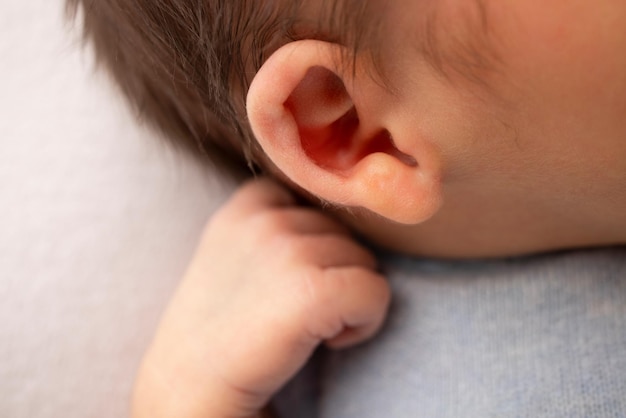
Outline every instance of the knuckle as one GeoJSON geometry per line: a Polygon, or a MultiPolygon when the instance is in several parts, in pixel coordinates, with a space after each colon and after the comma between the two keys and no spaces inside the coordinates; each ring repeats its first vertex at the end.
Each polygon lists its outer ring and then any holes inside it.
{"type": "Polygon", "coordinates": [[[283,239],[287,235],[288,227],[286,220],[281,215],[279,210],[266,210],[255,214],[248,219],[245,225],[241,225],[244,234],[250,234],[256,237],[259,245],[264,245],[273,241],[278,238],[283,239]]]}
{"type": "Polygon", "coordinates": [[[259,212],[253,216],[253,222],[261,228],[269,230],[269,232],[275,232],[285,230],[287,229],[287,222],[281,210],[274,209],[262,210],[264,211],[259,212]]]}
{"type": "Polygon", "coordinates": [[[268,250],[271,251],[271,256],[285,263],[303,266],[306,265],[307,258],[310,251],[310,246],[306,239],[289,234],[280,234],[272,237],[267,241],[268,250]]]}
{"type": "Polygon", "coordinates": [[[264,247],[275,238],[284,236],[288,230],[288,224],[278,209],[267,209],[256,212],[243,217],[238,216],[231,208],[225,207],[218,210],[212,217],[207,224],[207,228],[228,231],[228,233],[240,242],[250,242],[264,247]]]}

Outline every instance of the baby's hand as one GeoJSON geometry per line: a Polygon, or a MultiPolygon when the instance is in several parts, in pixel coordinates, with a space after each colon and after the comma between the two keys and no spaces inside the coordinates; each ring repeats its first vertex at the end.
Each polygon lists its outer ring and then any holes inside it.
{"type": "Polygon", "coordinates": [[[263,179],[247,183],[219,210],[208,224],[193,260],[163,319],[151,348],[146,355],[136,383],[133,416],[154,418],[165,417],[189,418],[254,417],[272,395],[300,369],[320,342],[336,347],[350,346],[369,338],[377,331],[384,319],[390,296],[386,281],[377,273],[374,257],[354,240],[343,226],[316,210],[297,206],[289,192],[271,181],[263,179]]]}

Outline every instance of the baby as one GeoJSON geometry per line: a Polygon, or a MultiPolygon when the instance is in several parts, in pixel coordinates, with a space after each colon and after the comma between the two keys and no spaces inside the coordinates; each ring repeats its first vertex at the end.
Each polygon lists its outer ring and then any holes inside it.
{"type": "Polygon", "coordinates": [[[457,258],[498,257],[572,248],[626,243],[626,49],[626,3],[616,0],[583,1],[493,0],[456,1],[272,0],[103,0],[99,2],[68,0],[73,11],[82,4],[86,37],[95,45],[97,56],[142,115],[174,138],[211,158],[215,163],[264,171],[293,191],[265,178],[246,183],[209,222],[195,257],[166,314],[138,375],[133,413],[135,417],[255,417],[272,396],[302,366],[318,343],[341,348],[371,338],[383,321],[389,301],[388,286],[376,270],[375,258],[351,237],[351,230],[386,248],[412,255],[457,258]],[[302,197],[325,210],[300,205],[302,197]]]}

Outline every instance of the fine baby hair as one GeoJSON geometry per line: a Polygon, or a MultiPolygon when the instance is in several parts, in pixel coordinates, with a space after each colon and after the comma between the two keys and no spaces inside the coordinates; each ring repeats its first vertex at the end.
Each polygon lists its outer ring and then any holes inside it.
{"type": "Polygon", "coordinates": [[[173,0],[111,0],[94,2],[82,0],[66,0],[70,17],[82,19],[84,40],[93,45],[98,63],[107,70],[142,119],[162,130],[176,144],[204,154],[216,165],[238,171],[247,164],[259,165],[259,151],[248,124],[245,109],[245,98],[252,77],[272,51],[290,41],[306,38],[337,41],[349,46],[344,60],[349,64],[350,55],[372,47],[369,37],[374,20],[366,2],[355,0],[325,1],[320,5],[322,17],[310,18],[307,12],[311,6],[301,0],[288,1],[218,0],[205,1],[173,0]]]}

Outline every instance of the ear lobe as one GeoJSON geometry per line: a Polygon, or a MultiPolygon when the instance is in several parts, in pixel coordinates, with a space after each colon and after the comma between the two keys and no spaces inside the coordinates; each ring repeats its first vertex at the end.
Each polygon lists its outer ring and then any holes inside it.
{"type": "Polygon", "coordinates": [[[344,206],[363,207],[384,217],[402,223],[416,223],[426,220],[436,212],[441,203],[441,192],[437,173],[425,173],[415,156],[398,150],[391,136],[392,127],[386,127],[377,118],[376,107],[366,101],[376,101],[377,94],[369,94],[368,88],[373,85],[380,89],[376,83],[359,83],[358,101],[346,86],[357,86],[357,80],[345,75],[341,77],[334,69],[342,53],[340,45],[312,40],[291,42],[278,49],[266,62],[254,78],[248,93],[247,108],[250,125],[261,147],[273,164],[297,185],[327,201],[344,206]],[[367,109],[366,115],[360,115],[361,109],[367,109]]]}

